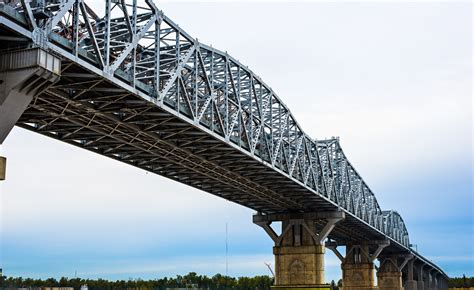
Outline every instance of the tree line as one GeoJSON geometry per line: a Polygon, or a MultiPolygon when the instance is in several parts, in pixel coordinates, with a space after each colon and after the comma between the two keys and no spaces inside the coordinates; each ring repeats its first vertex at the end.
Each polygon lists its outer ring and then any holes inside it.
{"type": "MultiPolygon", "coordinates": [[[[63,277],[58,280],[54,278],[42,279],[37,279],[17,277],[10,277],[0,276],[0,289],[27,287],[72,287],[76,290],[80,290],[82,285],[87,285],[89,290],[125,290],[129,289],[146,290],[164,290],[168,288],[184,288],[193,284],[197,285],[198,287],[213,290],[223,290],[227,289],[242,290],[270,290],[270,286],[274,284],[274,278],[268,276],[242,277],[236,278],[219,274],[209,277],[192,272],[184,276],[178,275],[175,277],[167,277],[151,280],[134,279],[136,280],[119,280],[113,281],[102,279],[91,279],[71,278],[63,277]]],[[[452,288],[474,287],[474,277],[468,277],[467,276],[450,278],[448,285],[452,288]]],[[[336,289],[342,286],[342,280],[338,280],[337,284],[332,280],[331,288],[336,289]]]]}
{"type": "Polygon", "coordinates": [[[461,288],[474,287],[474,277],[466,277],[464,274],[463,277],[454,277],[449,280],[448,284],[450,288],[461,288]]]}
{"type": "Polygon", "coordinates": [[[80,289],[82,285],[87,285],[89,290],[124,290],[128,289],[151,290],[164,290],[168,288],[184,288],[193,284],[197,285],[198,287],[213,290],[235,289],[236,290],[269,290],[274,281],[270,276],[241,277],[236,278],[219,274],[209,277],[192,272],[184,276],[178,275],[175,277],[167,277],[151,280],[134,279],[136,280],[119,280],[113,281],[102,279],[91,279],[71,278],[63,277],[58,280],[54,278],[42,279],[37,279],[17,277],[2,277],[0,280],[0,289],[10,288],[31,287],[72,287],[76,290],[80,289]]]}

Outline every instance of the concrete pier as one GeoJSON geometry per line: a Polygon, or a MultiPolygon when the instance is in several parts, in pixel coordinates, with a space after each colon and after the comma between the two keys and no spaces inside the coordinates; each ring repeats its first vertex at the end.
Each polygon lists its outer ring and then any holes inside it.
{"type": "Polygon", "coordinates": [[[378,284],[379,289],[382,290],[403,290],[404,288],[402,282],[402,273],[399,271],[392,269],[384,269],[386,270],[377,272],[378,284]]]}
{"type": "Polygon", "coordinates": [[[402,279],[402,271],[407,264],[414,256],[407,254],[405,255],[394,255],[382,257],[380,260],[380,266],[377,272],[378,289],[382,290],[404,290],[404,287],[402,279]]]}
{"type": "Polygon", "coordinates": [[[275,285],[310,286],[318,287],[319,286],[325,284],[324,275],[324,256],[325,250],[323,245],[303,245],[301,246],[274,246],[273,251],[275,258],[275,285]]]}
{"type": "Polygon", "coordinates": [[[418,284],[416,280],[415,282],[414,275],[414,259],[411,259],[407,264],[407,280],[405,283],[405,289],[408,290],[417,290],[418,284]]]}
{"type": "Polygon", "coordinates": [[[361,290],[376,289],[374,276],[375,272],[374,264],[370,257],[363,253],[369,253],[369,247],[366,245],[358,245],[350,244],[346,247],[347,251],[346,256],[341,266],[342,270],[342,282],[344,290],[361,290]]]}
{"type": "Polygon", "coordinates": [[[327,236],[338,222],[344,218],[344,213],[340,212],[331,212],[327,213],[301,214],[265,215],[254,215],[254,223],[260,226],[265,230],[275,243],[273,250],[275,258],[275,289],[329,289],[329,285],[325,284],[324,267],[324,260],[325,248],[323,243],[327,236]],[[275,221],[282,221],[282,232],[278,236],[270,225],[275,221]],[[318,233],[316,230],[316,221],[325,220],[326,224],[318,233]]]}
{"type": "Polygon", "coordinates": [[[326,247],[332,250],[341,261],[342,277],[342,289],[347,290],[368,290],[377,289],[374,278],[375,270],[374,262],[385,247],[389,245],[389,241],[375,241],[371,243],[363,242],[351,242],[346,245],[346,249],[345,258],[337,249],[337,243],[333,242],[327,242],[326,247]]]}

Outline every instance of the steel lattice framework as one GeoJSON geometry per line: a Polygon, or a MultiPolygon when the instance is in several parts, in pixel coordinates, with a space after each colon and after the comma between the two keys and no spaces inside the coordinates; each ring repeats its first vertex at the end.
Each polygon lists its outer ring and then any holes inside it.
{"type": "Polygon", "coordinates": [[[151,0],[105,0],[103,15],[99,15],[83,0],[63,0],[7,1],[1,2],[1,23],[5,33],[28,41],[11,42],[19,46],[37,46],[61,56],[63,63],[61,80],[37,96],[17,124],[23,127],[182,182],[265,213],[294,212],[334,209],[344,210],[348,217],[331,237],[335,239],[362,239],[389,238],[395,248],[411,251],[408,232],[401,216],[396,211],[382,211],[374,194],[346,157],[337,138],[321,141],[310,138],[301,128],[290,111],[272,89],[259,77],[227,53],[203,44],[188,34],[160,11],[151,0]]]}

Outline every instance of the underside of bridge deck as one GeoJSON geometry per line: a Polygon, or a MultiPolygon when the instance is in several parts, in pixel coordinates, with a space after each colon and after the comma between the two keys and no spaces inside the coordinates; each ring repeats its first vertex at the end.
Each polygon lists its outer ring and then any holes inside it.
{"type": "MultiPolygon", "coordinates": [[[[61,80],[34,98],[17,123],[21,127],[65,142],[126,163],[175,180],[267,214],[278,213],[327,211],[334,209],[333,205],[321,199],[300,185],[235,149],[213,138],[192,125],[146,101],[115,86],[93,75],[71,63],[65,62],[63,68],[61,80]]],[[[342,242],[355,237],[359,240],[381,239],[368,229],[364,230],[358,222],[348,217],[330,236],[342,242]]]]}
{"type": "MultiPolygon", "coordinates": [[[[277,268],[277,287],[317,287],[324,282],[324,240],[329,237],[330,247],[346,246],[346,258],[339,254],[344,274],[344,289],[373,289],[373,262],[382,251],[379,241],[383,241],[383,261],[378,273],[379,287],[392,290],[403,288],[402,271],[408,260],[399,261],[399,257],[412,255],[430,270],[427,275],[431,287],[439,287],[446,275],[435,265],[411,249],[407,228],[401,216],[395,211],[382,211],[373,193],[345,156],[337,138],[320,141],[312,139],[303,132],[289,110],[270,87],[239,61],[220,51],[199,43],[157,9],[152,0],[144,0],[146,5],[138,6],[136,1],[105,1],[106,15],[100,17],[88,7],[84,0],[42,1],[0,1],[0,37],[5,40],[0,43],[0,144],[15,125],[177,181],[258,211],[259,222],[275,242],[274,250],[277,268]],[[265,224],[279,219],[286,229],[279,237],[265,224]],[[122,16],[113,18],[110,12],[119,6],[122,16]],[[331,215],[340,215],[336,222],[331,215]]],[[[4,176],[5,160],[0,158],[0,179],[4,176]]],[[[411,270],[409,287],[415,285],[411,270]]]]}

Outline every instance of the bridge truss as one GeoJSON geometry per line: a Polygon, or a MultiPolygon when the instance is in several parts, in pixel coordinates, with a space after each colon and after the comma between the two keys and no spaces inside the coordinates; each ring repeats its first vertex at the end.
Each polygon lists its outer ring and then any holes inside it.
{"type": "MultiPolygon", "coordinates": [[[[345,211],[348,217],[331,238],[337,239],[391,239],[395,251],[401,249],[411,252],[408,232],[401,216],[396,211],[382,211],[374,194],[346,157],[337,138],[326,140],[316,140],[306,135],[289,110],[273,90],[259,77],[233,57],[224,52],[201,43],[187,33],[159,10],[151,0],[104,0],[104,7],[98,10],[88,5],[88,0],[34,0],[10,1],[2,0],[0,6],[2,35],[10,35],[11,41],[1,44],[1,49],[11,49],[23,47],[38,47],[56,54],[62,58],[61,80],[36,96],[17,125],[173,179],[238,203],[264,213],[301,212],[336,209],[345,211]]],[[[419,258],[431,263],[416,253],[419,258]]]]}

